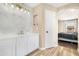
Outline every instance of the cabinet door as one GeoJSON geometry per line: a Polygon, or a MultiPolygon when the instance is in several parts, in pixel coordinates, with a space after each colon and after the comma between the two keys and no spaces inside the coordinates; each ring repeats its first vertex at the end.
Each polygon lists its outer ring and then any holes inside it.
{"type": "Polygon", "coordinates": [[[34,44],[34,49],[38,49],[39,47],[39,35],[37,34],[33,36],[34,44]]]}
{"type": "Polygon", "coordinates": [[[15,39],[11,38],[13,39],[4,39],[0,40],[0,56],[14,56],[15,54],[15,39]]]}
{"type": "Polygon", "coordinates": [[[29,35],[28,44],[29,45],[28,48],[29,53],[33,51],[34,49],[34,41],[33,36],[30,37],[29,35]]]}
{"type": "Polygon", "coordinates": [[[17,38],[17,41],[16,46],[17,44],[16,49],[16,55],[19,56],[23,56],[28,54],[28,44],[27,46],[28,39],[23,36],[21,36],[17,38]]]}
{"type": "Polygon", "coordinates": [[[29,51],[28,49],[29,53],[39,48],[39,38],[37,34],[35,35],[34,33],[32,36],[31,34],[31,38],[29,35],[28,45],[29,45],[28,47],[29,51]]]}
{"type": "Polygon", "coordinates": [[[30,34],[31,35],[21,36],[17,38],[17,41],[16,45],[17,43],[16,50],[17,48],[16,53],[16,55],[21,56],[22,56],[26,55],[30,53],[36,49],[37,49],[39,44],[38,43],[38,37],[34,36],[30,34]]]}

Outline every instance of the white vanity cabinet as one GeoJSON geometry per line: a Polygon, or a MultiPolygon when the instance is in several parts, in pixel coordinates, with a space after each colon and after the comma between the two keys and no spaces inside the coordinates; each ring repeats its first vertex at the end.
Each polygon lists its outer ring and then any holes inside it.
{"type": "Polygon", "coordinates": [[[14,56],[15,54],[15,38],[9,38],[5,39],[0,39],[0,56],[14,56]]]}
{"type": "Polygon", "coordinates": [[[16,47],[16,56],[22,56],[27,55],[33,51],[39,48],[39,40],[38,35],[30,34],[29,36],[28,34],[26,35],[18,36],[16,42],[17,40],[16,47]]]}
{"type": "MultiPolygon", "coordinates": [[[[28,54],[28,39],[23,36],[18,36],[16,40],[16,56],[22,56],[28,54]]],[[[27,36],[26,35],[26,37],[27,37],[27,36]]]]}
{"type": "MultiPolygon", "coordinates": [[[[33,51],[39,48],[39,39],[38,34],[34,34],[31,33],[23,35],[18,35],[11,37],[7,37],[7,36],[4,38],[0,38],[0,56],[23,56],[27,55],[33,51]]],[[[4,37],[4,36],[3,35],[3,37],[4,37]]]]}
{"type": "Polygon", "coordinates": [[[29,37],[28,40],[28,51],[29,53],[33,51],[35,46],[34,45],[34,39],[31,37],[29,37]]]}
{"type": "Polygon", "coordinates": [[[39,48],[39,39],[38,35],[30,35],[32,36],[28,38],[28,49],[29,53],[39,48]]]}

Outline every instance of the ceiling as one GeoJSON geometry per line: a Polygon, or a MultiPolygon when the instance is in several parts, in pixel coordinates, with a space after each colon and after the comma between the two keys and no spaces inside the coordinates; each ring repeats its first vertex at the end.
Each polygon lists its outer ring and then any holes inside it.
{"type": "Polygon", "coordinates": [[[31,8],[32,8],[40,4],[41,3],[26,3],[25,5],[31,8]]]}
{"type": "Polygon", "coordinates": [[[60,7],[68,4],[69,3],[48,3],[48,4],[53,6],[56,7],[60,7]]]}
{"type": "MultiPolygon", "coordinates": [[[[67,3],[47,3],[45,4],[51,5],[57,8],[61,7],[62,6],[69,4],[67,3]]],[[[31,8],[32,8],[40,4],[41,3],[26,3],[28,4],[24,4],[26,5],[31,8]]]]}

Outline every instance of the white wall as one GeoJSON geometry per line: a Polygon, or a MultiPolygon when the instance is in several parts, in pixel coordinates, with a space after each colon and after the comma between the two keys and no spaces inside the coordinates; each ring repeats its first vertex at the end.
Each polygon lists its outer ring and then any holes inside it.
{"type": "Polygon", "coordinates": [[[60,33],[61,32],[65,32],[64,29],[64,21],[58,21],[58,32],[60,33]]]}
{"type": "Polygon", "coordinates": [[[78,26],[78,20],[71,20],[67,19],[69,20],[59,21],[58,26],[59,26],[58,31],[61,32],[67,32],[67,26],[74,26],[75,27],[75,31],[73,32],[77,32],[78,26]]]}
{"type": "Polygon", "coordinates": [[[58,19],[61,20],[66,20],[78,18],[79,9],[61,9],[63,10],[59,10],[58,15],[58,19]]]}
{"type": "Polygon", "coordinates": [[[6,33],[4,34],[9,33],[17,33],[21,30],[25,31],[26,32],[32,31],[32,15],[31,13],[29,17],[28,13],[25,13],[14,8],[9,7],[5,6],[4,7],[1,3],[0,8],[0,33],[4,33],[2,34],[6,33]]]}
{"type": "Polygon", "coordinates": [[[78,14],[79,14],[79,9],[74,9],[74,8],[65,8],[65,9],[62,9],[58,11],[58,19],[61,20],[62,22],[59,22],[58,30],[59,32],[65,32],[67,31],[66,28],[67,25],[74,25],[75,26],[74,21],[70,21],[70,22],[69,21],[62,21],[62,20],[71,20],[71,19],[75,19],[78,18],[78,14]],[[64,23],[63,23],[64,22],[64,23]]]}

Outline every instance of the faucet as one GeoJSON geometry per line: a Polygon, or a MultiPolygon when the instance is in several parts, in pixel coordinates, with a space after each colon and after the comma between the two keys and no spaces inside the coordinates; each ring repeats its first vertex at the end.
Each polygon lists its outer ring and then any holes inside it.
{"type": "Polygon", "coordinates": [[[24,32],[22,29],[18,34],[22,34],[20,35],[24,34],[24,32]]]}

